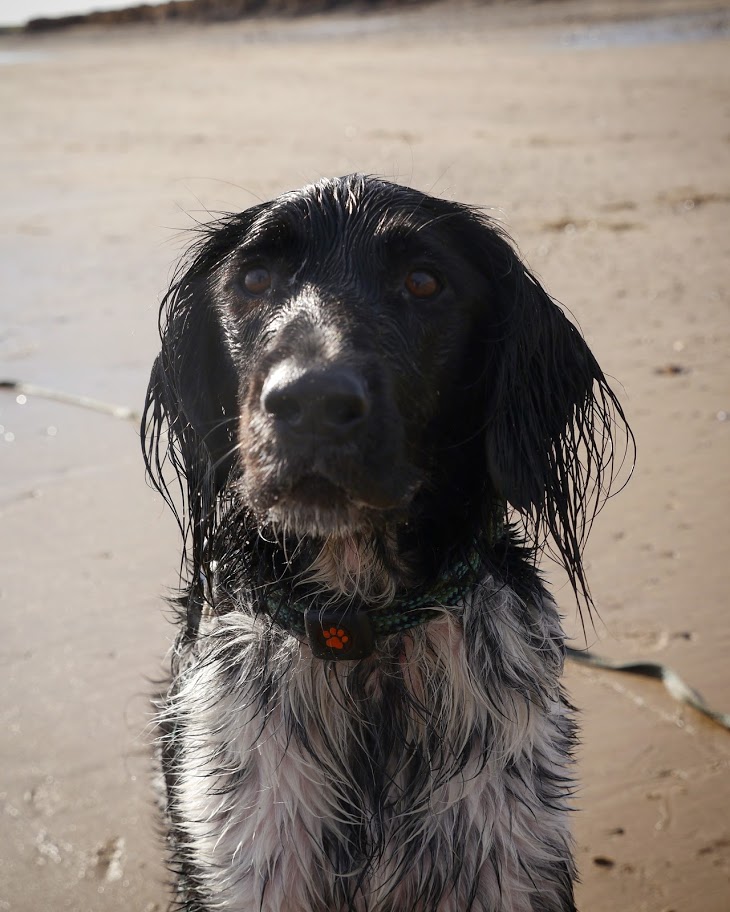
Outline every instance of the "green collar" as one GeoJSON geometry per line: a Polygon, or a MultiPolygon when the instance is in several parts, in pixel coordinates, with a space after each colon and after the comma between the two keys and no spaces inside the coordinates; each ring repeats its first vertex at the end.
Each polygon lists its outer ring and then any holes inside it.
{"type": "MultiPolygon", "coordinates": [[[[480,542],[473,547],[467,558],[456,563],[431,588],[402,591],[383,609],[372,608],[344,599],[333,604],[330,599],[318,604],[316,594],[292,600],[291,589],[274,585],[257,596],[257,611],[269,616],[274,624],[295,635],[306,638],[315,657],[328,660],[357,660],[371,655],[375,648],[375,638],[404,632],[444,614],[442,609],[458,605],[483,577],[484,566],[480,551],[491,549],[504,535],[507,529],[506,503],[497,505],[490,525],[480,542]]],[[[207,574],[201,573],[200,599],[191,599],[188,603],[188,620],[186,636],[195,638],[202,613],[212,610],[213,601],[207,581],[207,574]]]]}
{"type": "MultiPolygon", "coordinates": [[[[319,658],[333,660],[355,660],[367,657],[375,650],[375,638],[403,632],[433,619],[443,613],[443,608],[456,606],[473,589],[483,575],[483,561],[475,545],[467,559],[458,562],[428,590],[405,591],[395,597],[392,602],[382,609],[370,608],[348,602],[317,604],[316,597],[291,600],[284,594],[263,595],[259,602],[259,610],[270,616],[274,623],[297,635],[306,637],[314,655],[319,658]]],[[[484,538],[484,544],[491,548],[505,534],[504,507],[496,514],[488,533],[484,538]]]]}
{"type": "Polygon", "coordinates": [[[474,586],[481,574],[481,560],[475,552],[468,561],[461,561],[452,568],[451,572],[426,591],[406,592],[396,596],[384,609],[364,609],[355,607],[348,603],[336,605],[312,606],[310,602],[296,601],[288,603],[265,597],[261,608],[278,624],[295,633],[310,635],[311,617],[322,622],[322,627],[328,630],[333,626],[342,626],[342,619],[357,614],[366,614],[374,636],[383,636],[404,631],[433,619],[441,613],[441,608],[451,606],[460,601],[474,586]]]}

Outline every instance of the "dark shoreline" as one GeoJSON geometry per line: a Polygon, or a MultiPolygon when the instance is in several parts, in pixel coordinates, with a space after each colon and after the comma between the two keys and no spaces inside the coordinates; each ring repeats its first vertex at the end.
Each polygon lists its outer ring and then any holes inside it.
{"type": "MultiPolygon", "coordinates": [[[[261,16],[296,17],[342,10],[365,13],[369,12],[411,8],[428,5],[435,0],[170,0],[158,5],[141,4],[118,10],[99,11],[55,17],[39,17],[30,20],[17,30],[26,33],[35,33],[55,31],[80,26],[156,25],[170,23],[184,23],[199,24],[229,22],[261,16]]],[[[492,0],[480,0],[486,5],[492,0]]]]}
{"type": "Polygon", "coordinates": [[[664,43],[670,33],[682,34],[685,40],[703,40],[722,37],[730,33],[730,5],[727,0],[693,0],[689,3],[678,0],[617,0],[613,2],[597,0],[169,0],[158,5],[139,4],[116,10],[108,10],[52,17],[37,17],[20,26],[0,26],[0,36],[41,36],[90,27],[106,30],[118,27],[157,26],[200,26],[271,19],[292,21],[329,14],[347,14],[366,17],[371,14],[406,13],[440,7],[450,19],[454,14],[478,15],[481,10],[497,17],[495,21],[517,25],[529,21],[534,24],[587,27],[644,21],[666,20],[663,35],[639,37],[638,43],[664,43]]]}

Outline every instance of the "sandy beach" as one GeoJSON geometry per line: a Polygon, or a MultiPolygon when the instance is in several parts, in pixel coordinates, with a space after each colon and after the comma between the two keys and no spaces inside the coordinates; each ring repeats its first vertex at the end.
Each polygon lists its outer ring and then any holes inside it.
{"type": "MultiPolygon", "coordinates": [[[[83,29],[31,37],[0,35],[1,380],[8,377],[140,408],[157,343],[157,309],[176,260],[198,222],[328,175],[365,170],[432,193],[489,208],[503,222],[549,291],[569,308],[618,391],[637,437],[638,461],[633,479],[597,519],[588,550],[589,575],[599,615],[583,631],[568,589],[555,577],[557,595],[575,643],[617,660],[666,662],[718,709],[730,711],[728,588],[730,512],[730,5],[690,0],[564,2],[484,6],[438,5],[406,12],[151,28],[83,29]]],[[[144,482],[136,424],[55,402],[0,392],[0,670],[0,912],[162,912],[166,907],[165,871],[151,784],[150,697],[165,674],[165,656],[175,634],[161,596],[175,583],[179,548],[174,520],[144,482]]],[[[730,733],[673,700],[659,682],[568,664],[567,684],[584,722],[575,826],[582,912],[726,912],[730,907],[730,733]]]]}

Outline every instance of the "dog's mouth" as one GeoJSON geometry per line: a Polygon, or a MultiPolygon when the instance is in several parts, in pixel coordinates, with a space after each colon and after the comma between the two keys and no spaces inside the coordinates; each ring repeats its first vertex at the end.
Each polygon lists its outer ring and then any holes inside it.
{"type": "Polygon", "coordinates": [[[322,475],[315,472],[303,475],[294,481],[284,496],[284,500],[294,506],[324,510],[337,510],[347,505],[351,500],[344,488],[322,475]]]}
{"type": "Polygon", "coordinates": [[[258,491],[259,511],[264,514],[267,522],[300,536],[313,536],[350,535],[373,527],[402,508],[404,504],[379,490],[362,490],[359,485],[346,485],[323,474],[308,471],[274,490],[258,491]]]}
{"type": "Polygon", "coordinates": [[[343,487],[320,474],[308,473],[300,476],[274,495],[271,499],[266,510],[267,521],[297,535],[324,536],[335,534],[349,534],[362,526],[361,509],[343,487]]]}

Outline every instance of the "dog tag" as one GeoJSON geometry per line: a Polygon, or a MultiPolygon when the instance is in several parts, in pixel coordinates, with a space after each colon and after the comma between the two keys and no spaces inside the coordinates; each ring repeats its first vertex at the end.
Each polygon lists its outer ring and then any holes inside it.
{"type": "Polygon", "coordinates": [[[325,609],[309,609],[305,614],[305,629],[313,655],[318,658],[332,660],[357,660],[370,656],[374,648],[374,635],[371,620],[366,612],[349,610],[325,609]]]}

